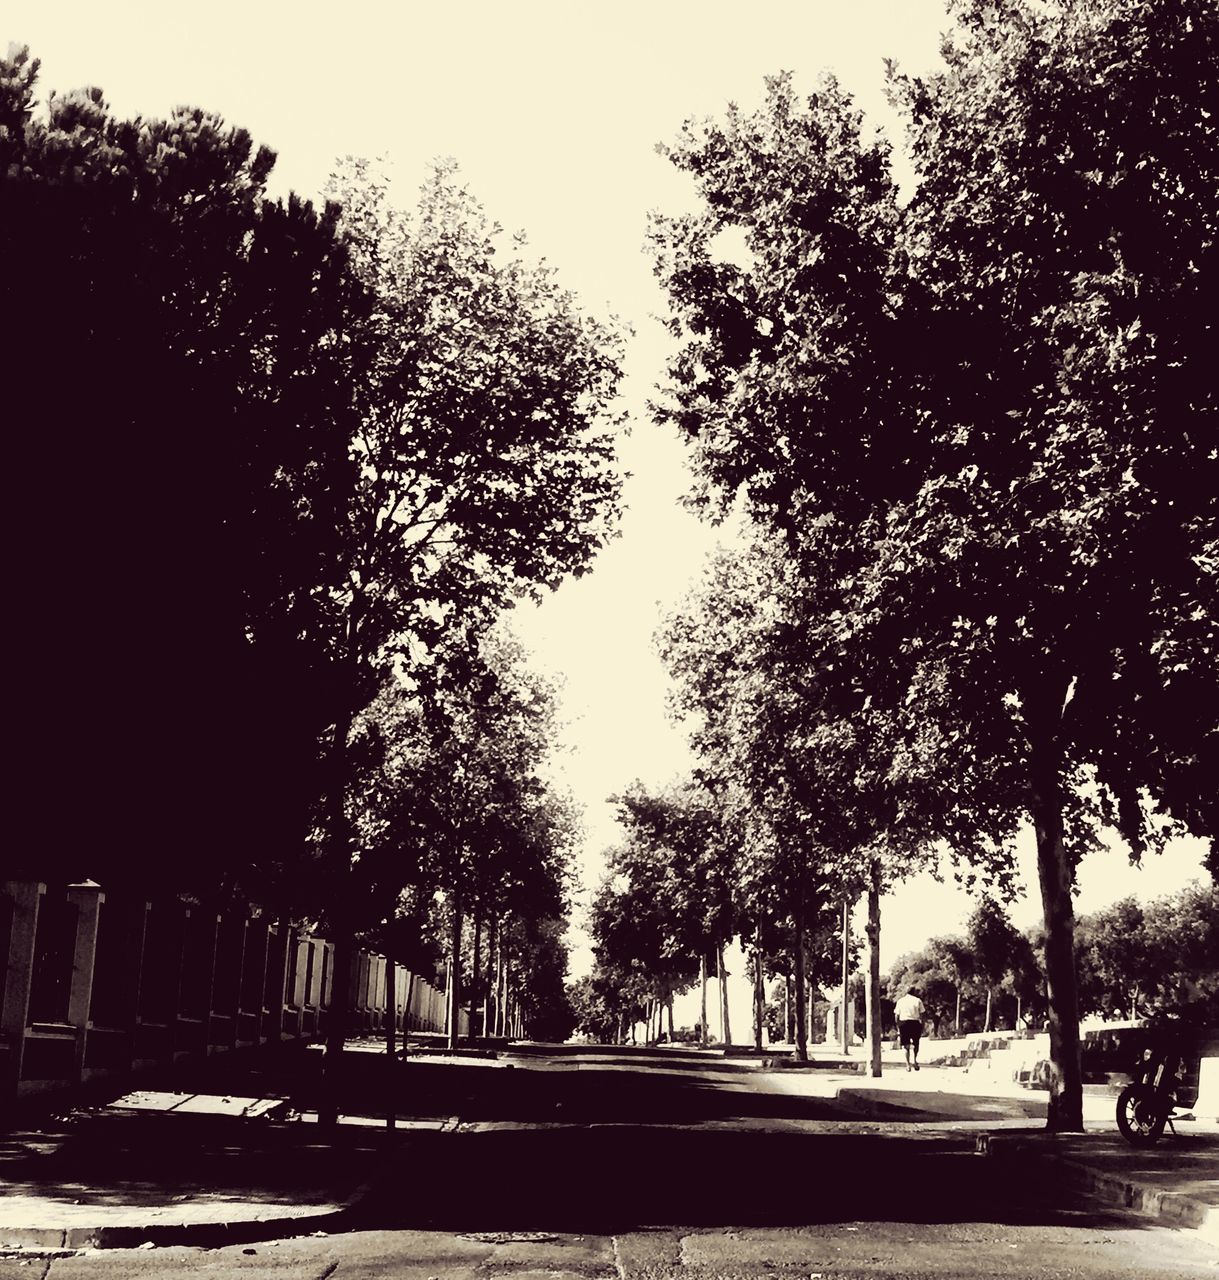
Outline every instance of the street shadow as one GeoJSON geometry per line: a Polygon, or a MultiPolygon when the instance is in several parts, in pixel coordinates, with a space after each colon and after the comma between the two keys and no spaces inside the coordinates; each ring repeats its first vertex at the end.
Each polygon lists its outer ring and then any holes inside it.
{"type": "MultiPolygon", "coordinates": [[[[949,1118],[978,1121],[1035,1118],[1043,1114],[1041,1101],[908,1093],[897,1095],[847,1084],[836,1099],[757,1087],[757,1075],[684,1067],[618,1070],[601,1061],[581,1062],[577,1069],[553,1069],[515,1064],[467,1063],[418,1058],[390,1066],[384,1057],[349,1055],[342,1094],[352,1114],[383,1115],[392,1102],[401,1116],[423,1119],[457,1117],[472,1122],[683,1124],[734,1120],[791,1122],[865,1120],[892,1123],[918,1123],[949,1118]]],[[[294,1096],[301,1109],[314,1109],[318,1095],[318,1081],[303,1082],[294,1096]]]]}
{"type": "Polygon", "coordinates": [[[384,1155],[376,1131],[343,1129],[333,1140],[323,1140],[313,1126],[247,1121],[232,1117],[101,1113],[81,1116],[71,1126],[7,1132],[0,1143],[0,1180],[5,1195],[37,1197],[70,1205],[157,1206],[178,1201],[234,1200],[268,1205],[329,1204],[342,1200],[365,1182],[384,1155]]]}
{"type": "Polygon", "coordinates": [[[360,1211],[359,1226],[456,1230],[540,1230],[603,1234],[661,1226],[788,1226],[873,1220],[930,1223],[982,1222],[1106,1227],[1131,1225],[1129,1219],[1094,1208],[1067,1187],[1018,1173],[1006,1163],[977,1155],[960,1139],[831,1133],[797,1134],[623,1125],[420,1135],[401,1149],[360,1211]]]}

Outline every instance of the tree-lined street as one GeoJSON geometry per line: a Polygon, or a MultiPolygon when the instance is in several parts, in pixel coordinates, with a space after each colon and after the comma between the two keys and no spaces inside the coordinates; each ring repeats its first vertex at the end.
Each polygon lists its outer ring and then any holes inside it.
{"type": "Polygon", "coordinates": [[[167,1223],[210,1201],[216,1241],[0,1262],[51,1276],[169,1274],[705,1276],[1203,1274],[1197,1239],[1118,1219],[1069,1181],[1077,1148],[1155,1181],[1182,1155],[1170,1195],[1113,1182],[1129,1204],[1201,1231],[1217,1201],[1209,1131],[1157,1138],[1172,1106],[1209,1117],[1219,1042],[1219,407],[1213,301],[1219,281],[1219,11],[1212,0],[864,0],[860,10],[762,0],[762,11],[601,13],[535,0],[463,13],[385,3],[276,18],[220,0],[216,12],[158,11],[136,60],[118,14],[80,13],[98,40],[83,56],[66,9],[31,15],[0,63],[0,343],[13,491],[5,508],[20,587],[11,663],[13,756],[0,904],[0,1162],[13,1176],[0,1219],[20,1235],[20,1211],[154,1210],[167,1223]],[[1088,901],[1078,871],[1085,856],[1144,867],[1184,844],[1197,872],[1160,892],[1088,901]],[[928,874],[952,874],[970,902],[958,928],[916,907],[903,923],[918,941],[881,964],[891,902],[928,874]],[[342,1233],[274,1243],[256,1235],[261,1207],[288,1204],[309,1179],[342,1233]],[[564,686],[580,670],[621,710],[614,776],[596,772],[606,744],[564,686]],[[689,517],[701,521],[686,580],[651,592],[689,517]],[[563,600],[569,622],[559,671],[533,651],[563,600]],[[648,662],[615,647],[614,611],[652,632],[648,662]],[[1100,1145],[1124,1086],[1123,1147],[1100,1145]],[[408,140],[418,168],[396,169],[385,140],[408,140]],[[1016,1125],[1033,1148],[974,1142],[1016,1125]],[[253,1244],[224,1234],[230,1194],[253,1244]],[[1040,923],[1012,914],[1031,889],[1040,923]]]}

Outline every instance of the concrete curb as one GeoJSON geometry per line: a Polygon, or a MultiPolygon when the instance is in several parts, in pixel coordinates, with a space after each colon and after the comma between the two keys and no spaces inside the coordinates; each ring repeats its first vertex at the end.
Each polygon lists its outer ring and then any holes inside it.
{"type": "Polygon", "coordinates": [[[1044,1137],[996,1133],[979,1134],[975,1150],[990,1157],[1052,1162],[1072,1186],[1094,1193],[1108,1204],[1159,1219],[1168,1226],[1196,1231],[1205,1239],[1219,1246],[1219,1208],[1187,1195],[1161,1189],[1122,1174],[1097,1168],[1078,1155],[1061,1153],[1044,1137]]]}
{"type": "Polygon", "coordinates": [[[316,1212],[282,1214],[227,1221],[191,1222],[58,1227],[0,1227],[0,1251],[51,1252],[117,1248],[130,1249],[144,1245],[212,1248],[263,1241],[319,1232],[331,1233],[347,1230],[357,1210],[373,1184],[369,1182],[360,1186],[342,1202],[318,1207],[316,1212]]]}

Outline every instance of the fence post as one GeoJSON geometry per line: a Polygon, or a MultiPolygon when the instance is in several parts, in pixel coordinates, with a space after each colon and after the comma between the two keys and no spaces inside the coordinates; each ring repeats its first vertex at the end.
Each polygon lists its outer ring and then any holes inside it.
{"type": "Polygon", "coordinates": [[[287,924],[279,919],[270,926],[268,940],[268,954],[262,1001],[262,1039],[279,1043],[284,1037],[284,1016],[285,992],[287,981],[289,932],[287,924]]]}
{"type": "Polygon", "coordinates": [[[66,897],[77,909],[77,921],[67,1019],[75,1034],[75,1083],[83,1078],[84,1061],[92,995],[100,908],[105,899],[101,886],[90,880],[67,886],[66,897]]]}
{"type": "Polygon", "coordinates": [[[34,963],[39,908],[46,886],[40,882],[4,881],[4,901],[0,905],[9,919],[5,975],[0,1002],[0,1045],[6,1045],[8,1060],[0,1102],[15,1098],[20,1079],[34,963]]]}

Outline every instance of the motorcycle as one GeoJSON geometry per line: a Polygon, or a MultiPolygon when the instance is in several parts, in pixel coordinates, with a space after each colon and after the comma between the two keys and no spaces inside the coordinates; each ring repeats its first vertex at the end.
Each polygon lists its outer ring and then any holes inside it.
{"type": "Polygon", "coordinates": [[[1117,1099],[1116,1114],[1118,1127],[1126,1141],[1136,1146],[1151,1146],[1159,1140],[1167,1126],[1175,1133],[1174,1119],[1193,1119],[1183,1076],[1189,1050],[1181,1029],[1173,1028],[1161,1031],[1154,1042],[1144,1049],[1131,1082],[1123,1088],[1117,1099]]]}

